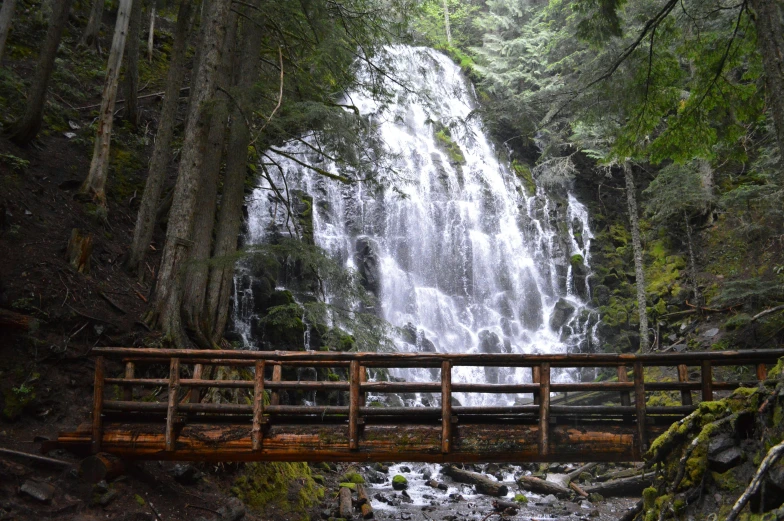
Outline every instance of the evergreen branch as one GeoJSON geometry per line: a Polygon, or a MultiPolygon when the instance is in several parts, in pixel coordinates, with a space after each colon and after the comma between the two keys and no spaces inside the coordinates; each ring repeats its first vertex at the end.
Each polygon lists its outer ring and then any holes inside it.
{"type": "Polygon", "coordinates": [[[271,147],[270,148],[271,151],[288,159],[323,176],[340,182],[346,184],[352,184],[353,180],[341,175],[332,173],[320,168],[304,162],[281,150],[271,147]]]}

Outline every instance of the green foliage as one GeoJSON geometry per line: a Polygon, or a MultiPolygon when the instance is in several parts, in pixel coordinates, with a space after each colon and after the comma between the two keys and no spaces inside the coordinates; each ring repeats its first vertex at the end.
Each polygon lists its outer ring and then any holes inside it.
{"type": "Polygon", "coordinates": [[[4,164],[13,171],[17,173],[23,173],[29,166],[30,162],[27,160],[18,157],[12,154],[9,153],[5,154],[0,154],[0,163],[4,164]]]}
{"type": "Polygon", "coordinates": [[[699,164],[696,160],[685,164],[672,164],[660,170],[657,176],[642,193],[646,197],[645,208],[646,212],[655,222],[664,223],[673,218],[682,220],[684,215],[703,214],[709,209],[713,196],[709,188],[704,185],[699,170],[699,164]]]}
{"type": "Polygon", "coordinates": [[[781,280],[766,280],[756,277],[727,282],[723,287],[720,293],[713,299],[712,303],[721,306],[737,305],[743,303],[748,303],[753,305],[758,304],[772,303],[784,300],[784,282],[781,280]]]}

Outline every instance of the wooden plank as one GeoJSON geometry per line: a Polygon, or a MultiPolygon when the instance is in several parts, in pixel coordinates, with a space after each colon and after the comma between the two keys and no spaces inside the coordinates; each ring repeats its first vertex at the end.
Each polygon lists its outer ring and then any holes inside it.
{"type": "Polygon", "coordinates": [[[102,413],[104,398],[105,362],[104,357],[98,356],[95,361],[94,388],[94,395],[92,413],[91,450],[92,454],[96,454],[102,451],[102,438],[103,434],[102,425],[102,413]]]}
{"type": "MultiPolygon", "coordinates": [[[[135,364],[132,362],[127,362],[125,365],[125,380],[130,380],[134,379],[135,368],[135,364]]],[[[133,394],[133,387],[129,385],[124,387],[123,392],[123,399],[127,401],[131,401],[133,394]]]]}
{"type": "Polygon", "coordinates": [[[636,361],[633,367],[635,391],[636,422],[638,434],[638,445],[642,454],[647,450],[648,445],[646,423],[646,402],[645,393],[644,370],[642,363],[636,361]]]}
{"type": "MultiPolygon", "coordinates": [[[[200,389],[192,384],[190,386],[191,388],[188,401],[191,403],[198,403],[200,400],[200,389]]],[[[202,377],[204,369],[204,365],[196,363],[194,366],[193,376],[191,381],[200,381],[202,377]]]]}
{"type": "Polygon", "coordinates": [[[713,392],[712,369],[712,364],[710,360],[703,360],[701,366],[702,401],[713,401],[713,392]]]}
{"type": "Polygon", "coordinates": [[[550,364],[545,362],[540,365],[540,390],[539,431],[539,452],[542,457],[548,457],[550,450],[549,426],[550,406],[550,364]]]}
{"type": "Polygon", "coordinates": [[[175,427],[178,401],[177,397],[179,390],[179,378],[180,362],[179,358],[172,358],[170,362],[170,370],[168,390],[168,399],[165,436],[165,450],[171,452],[175,450],[175,440],[176,442],[175,427]]]}
{"type": "MultiPolygon", "coordinates": [[[[688,375],[688,366],[685,364],[678,364],[678,375],[680,383],[688,383],[689,378],[688,375]]],[[[693,404],[690,390],[681,390],[681,404],[685,406],[693,404]]]]}
{"type": "MultiPolygon", "coordinates": [[[[281,381],[282,369],[281,365],[273,365],[272,380],[273,385],[281,381]]],[[[270,405],[280,405],[280,397],[278,391],[272,391],[270,397],[270,405]]],[[[269,387],[272,388],[272,386],[269,387]]]]}
{"type": "MultiPolygon", "coordinates": [[[[619,383],[628,383],[627,365],[619,365],[617,369],[617,375],[619,383]]],[[[630,406],[631,402],[630,393],[627,391],[623,391],[620,393],[621,405],[624,406],[630,406]]]]}
{"type": "MultiPolygon", "coordinates": [[[[350,450],[345,440],[345,424],[320,425],[272,424],[265,433],[262,451],[253,451],[247,423],[210,425],[190,422],[178,432],[177,452],[166,452],[164,427],[160,424],[107,422],[104,435],[105,450],[124,458],[139,459],[197,461],[378,461],[457,462],[502,462],[507,463],[547,461],[575,462],[582,461],[634,461],[641,457],[635,453],[636,426],[604,424],[576,428],[568,425],[550,425],[551,449],[546,458],[541,456],[538,449],[539,430],[537,424],[469,424],[461,422],[455,428],[450,454],[443,454],[440,449],[441,425],[437,423],[422,425],[366,425],[357,451],[350,450]]],[[[58,446],[76,451],[89,446],[90,433],[88,424],[83,432],[65,433],[58,438],[58,446]]],[[[668,426],[651,426],[652,437],[664,432],[668,426]]]]}
{"type": "Polygon", "coordinates": [[[756,365],[756,373],[758,381],[762,382],[766,380],[767,380],[767,368],[765,363],[760,363],[756,365]]]}
{"type": "Polygon", "coordinates": [[[263,435],[262,429],[264,409],[263,401],[264,393],[264,378],[265,362],[263,361],[256,361],[254,380],[255,386],[254,390],[253,413],[253,421],[251,434],[252,440],[252,450],[256,451],[261,450],[263,435]]]}
{"type": "Polygon", "coordinates": [[[532,394],[533,394],[533,402],[536,406],[540,404],[540,388],[539,386],[541,382],[541,366],[535,366],[531,368],[532,372],[532,382],[536,387],[532,394]]]}
{"type": "Polygon", "coordinates": [[[147,357],[161,359],[175,357],[183,359],[202,358],[206,359],[223,358],[227,360],[265,360],[284,364],[307,361],[322,362],[348,362],[359,359],[364,367],[404,367],[396,364],[411,364],[415,367],[425,363],[429,367],[440,367],[441,361],[450,360],[453,366],[463,366],[496,367],[500,366],[521,367],[531,367],[547,362],[553,367],[603,367],[640,362],[647,366],[674,366],[681,363],[693,364],[698,361],[709,360],[715,365],[751,365],[762,362],[774,363],[784,355],[784,349],[674,353],[617,354],[613,353],[533,354],[503,354],[467,353],[463,354],[441,353],[388,353],[366,352],[309,352],[238,350],[203,350],[113,347],[109,348],[94,348],[93,354],[108,357],[147,357]]]}
{"type": "Polygon", "coordinates": [[[451,363],[448,361],[443,361],[441,371],[441,394],[442,416],[441,453],[449,453],[452,435],[452,423],[451,372],[451,363]]]}
{"type": "Polygon", "coordinates": [[[359,400],[360,370],[361,370],[359,361],[354,360],[351,364],[350,369],[349,413],[349,427],[348,438],[350,450],[358,450],[359,432],[359,400]]]}

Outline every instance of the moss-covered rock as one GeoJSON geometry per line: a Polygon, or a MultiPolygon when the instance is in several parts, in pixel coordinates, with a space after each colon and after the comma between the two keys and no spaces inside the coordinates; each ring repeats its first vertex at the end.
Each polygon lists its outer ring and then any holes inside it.
{"type": "Polygon", "coordinates": [[[408,483],[407,479],[403,476],[398,474],[393,477],[392,482],[392,486],[394,490],[404,490],[408,488],[408,483]]]}
{"type": "Polygon", "coordinates": [[[288,519],[305,521],[310,519],[308,511],[324,498],[324,489],[315,483],[308,465],[303,463],[267,462],[269,463],[253,463],[246,465],[240,477],[236,479],[231,489],[231,493],[243,501],[250,508],[263,516],[270,511],[282,514],[288,519]]]}
{"type": "Polygon", "coordinates": [[[342,476],[341,481],[344,482],[359,484],[364,484],[365,480],[361,474],[357,472],[347,472],[342,476]]]}
{"type": "Polygon", "coordinates": [[[519,494],[515,494],[514,499],[515,502],[522,504],[526,504],[528,503],[528,499],[525,495],[518,493],[519,494]]]}

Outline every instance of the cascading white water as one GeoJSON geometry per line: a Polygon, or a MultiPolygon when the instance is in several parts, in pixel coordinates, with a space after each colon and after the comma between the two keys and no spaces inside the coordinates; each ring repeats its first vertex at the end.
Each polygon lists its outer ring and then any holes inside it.
{"type": "MultiPolygon", "coordinates": [[[[313,197],[312,213],[315,242],[351,269],[361,269],[377,280],[381,316],[402,332],[395,342],[399,350],[462,353],[554,353],[580,349],[590,340],[590,321],[585,309],[589,291],[586,273],[573,274],[573,256],[580,255],[588,266],[591,235],[586,210],[571,194],[554,197],[541,190],[527,196],[520,180],[511,172],[487,138],[476,112],[477,104],[473,90],[452,60],[435,50],[398,45],[387,48],[391,78],[385,82],[394,99],[383,104],[361,89],[347,94],[344,103],[353,105],[377,127],[378,136],[389,151],[395,180],[392,187],[370,190],[362,183],[343,185],[320,175],[283,156],[272,154],[280,167],[275,184],[292,192],[299,189],[313,197]]],[[[268,186],[262,184],[249,202],[248,244],[263,243],[282,212],[268,186]]],[[[462,368],[453,371],[453,381],[504,383],[529,381],[529,370],[462,368]]],[[[294,141],[283,148],[286,154],[331,172],[352,176],[311,148],[294,141]]],[[[464,405],[515,402],[516,396],[455,396],[464,405]]],[[[253,306],[237,306],[236,327],[251,345],[248,325],[253,306]]],[[[392,375],[410,380],[432,380],[429,370],[399,370],[392,375]]],[[[238,281],[236,299],[249,299],[253,293],[238,281]]],[[[571,380],[572,374],[555,372],[554,381],[571,380]]],[[[358,346],[369,351],[374,346],[358,346]]]]}

